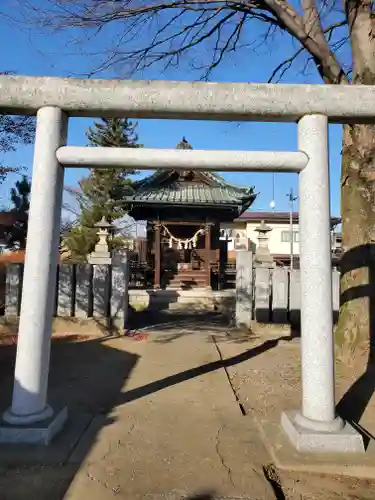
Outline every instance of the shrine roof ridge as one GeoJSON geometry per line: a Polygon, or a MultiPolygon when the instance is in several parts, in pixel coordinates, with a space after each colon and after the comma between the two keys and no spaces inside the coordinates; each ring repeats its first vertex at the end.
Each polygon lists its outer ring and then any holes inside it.
{"type": "Polygon", "coordinates": [[[252,187],[245,190],[236,189],[230,186],[206,186],[202,184],[172,183],[174,184],[164,187],[152,187],[136,190],[134,194],[127,197],[126,200],[130,203],[151,203],[197,205],[219,205],[223,204],[240,205],[244,204],[250,206],[256,197],[252,187]]]}
{"type": "MultiPolygon", "coordinates": [[[[207,178],[207,180],[213,183],[218,184],[218,186],[211,186],[216,187],[231,188],[235,190],[246,192],[252,192],[255,187],[244,186],[229,182],[220,175],[214,172],[202,171],[201,175],[207,178]]],[[[175,171],[172,167],[172,169],[159,169],[149,176],[144,178],[139,181],[134,183],[135,190],[146,188],[164,180],[164,178],[175,171]]]]}

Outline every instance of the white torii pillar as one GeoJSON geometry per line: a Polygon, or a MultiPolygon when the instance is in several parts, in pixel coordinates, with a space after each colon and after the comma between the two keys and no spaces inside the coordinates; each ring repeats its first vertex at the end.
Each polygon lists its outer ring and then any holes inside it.
{"type": "Polygon", "coordinates": [[[68,119],[61,109],[54,107],[43,107],[37,113],[35,145],[26,250],[18,340],[12,406],[3,416],[5,422],[12,425],[0,431],[0,438],[5,441],[42,442],[48,443],[52,436],[63,424],[66,417],[66,410],[55,414],[47,402],[47,396],[53,311],[56,289],[56,272],[59,248],[60,222],[63,188],[64,170],[56,158],[56,150],[66,143],[68,119]],[[40,425],[34,434],[31,423],[47,421],[45,429],[40,425]],[[26,424],[28,429],[21,430],[26,424]]]}
{"type": "Polygon", "coordinates": [[[282,426],[298,451],[357,452],[364,451],[363,439],[355,429],[335,414],[335,387],[334,364],[331,245],[330,234],[330,194],[328,140],[328,120],[326,116],[316,114],[303,116],[298,122],[298,149],[307,154],[309,160],[307,166],[299,173],[299,212],[301,295],[301,371],[302,403],[300,412],[294,411],[285,412],[282,416],[282,426]]]}

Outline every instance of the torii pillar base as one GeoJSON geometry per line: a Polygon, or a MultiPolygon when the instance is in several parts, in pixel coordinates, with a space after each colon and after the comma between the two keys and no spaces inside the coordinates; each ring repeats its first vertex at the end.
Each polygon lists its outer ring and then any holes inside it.
{"type": "Polygon", "coordinates": [[[3,421],[0,427],[0,444],[7,444],[49,445],[54,437],[62,430],[67,420],[68,416],[67,408],[65,407],[54,412],[51,407],[47,407],[45,414],[40,416],[44,420],[28,422],[26,416],[20,416],[14,415],[8,410],[3,416],[3,421]]]}

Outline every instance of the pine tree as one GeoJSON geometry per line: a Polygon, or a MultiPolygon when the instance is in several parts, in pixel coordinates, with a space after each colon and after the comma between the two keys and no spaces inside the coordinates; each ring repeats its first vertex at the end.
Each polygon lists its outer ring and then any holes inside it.
{"type": "Polygon", "coordinates": [[[8,246],[12,248],[25,249],[26,245],[26,241],[28,221],[29,201],[31,188],[31,184],[25,175],[22,180],[15,182],[15,187],[11,189],[10,197],[13,204],[12,212],[17,212],[17,220],[10,229],[8,233],[8,246]]]}
{"type": "Polygon", "coordinates": [[[142,147],[142,145],[138,144],[138,135],[136,131],[138,124],[134,123],[127,119],[121,119],[117,118],[113,119],[108,119],[102,118],[100,122],[94,122],[94,128],[89,127],[86,134],[91,146],[110,147],[136,147],[134,148],[142,147]]]}
{"type": "MultiPolygon", "coordinates": [[[[80,188],[77,198],[80,208],[80,215],[75,225],[66,237],[65,244],[70,250],[72,259],[79,261],[84,261],[89,253],[93,250],[97,239],[97,230],[94,226],[104,216],[108,222],[112,223],[126,215],[128,208],[123,200],[133,192],[131,176],[139,173],[133,170],[117,168],[91,169],[89,175],[78,183],[80,188]]],[[[127,119],[102,119],[101,122],[94,122],[94,127],[88,127],[87,135],[90,146],[99,147],[125,147],[138,148],[143,146],[137,142],[138,138],[136,131],[137,123],[133,123],[127,119]]],[[[109,242],[111,250],[123,246],[123,238],[113,235],[109,242]]]]}

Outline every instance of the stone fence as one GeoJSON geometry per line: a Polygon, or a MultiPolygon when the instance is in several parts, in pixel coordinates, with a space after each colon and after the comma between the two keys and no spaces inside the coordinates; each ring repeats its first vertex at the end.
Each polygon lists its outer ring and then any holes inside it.
{"type": "MultiPolygon", "coordinates": [[[[136,308],[189,308],[189,310],[223,310],[233,315],[236,310],[237,321],[247,324],[251,319],[263,323],[298,323],[300,314],[300,271],[283,268],[253,268],[250,254],[250,260],[245,268],[237,267],[237,290],[211,291],[203,289],[183,290],[129,290],[129,302],[136,308]]],[[[64,265],[58,267],[57,283],[54,307],[54,316],[83,318],[96,317],[110,317],[114,319],[123,319],[126,293],[126,271],[123,265],[92,265],[88,264],[64,265]]],[[[6,269],[5,316],[19,316],[20,310],[23,270],[23,264],[9,264],[6,269]]],[[[339,309],[339,286],[340,272],[333,270],[333,311],[336,316],[339,309]]]]}
{"type": "MultiPolygon", "coordinates": [[[[56,291],[54,305],[54,316],[83,318],[96,317],[105,317],[120,318],[124,317],[124,306],[126,269],[121,265],[93,265],[87,264],[65,265],[58,265],[56,291]]],[[[5,305],[5,316],[18,316],[20,312],[23,272],[23,264],[9,264],[6,270],[5,305]]]]}
{"type": "MultiPolygon", "coordinates": [[[[235,311],[236,324],[249,326],[252,319],[260,323],[290,323],[298,325],[300,321],[301,299],[301,272],[298,268],[291,270],[287,268],[275,267],[273,263],[265,264],[256,260],[251,251],[238,251],[236,261],[236,284],[235,311]]],[[[332,268],[332,289],[333,301],[332,308],[334,321],[339,313],[340,288],[340,272],[332,268]]]]}
{"type": "MultiPolygon", "coordinates": [[[[274,268],[272,269],[260,268],[253,269],[252,318],[261,323],[299,323],[301,294],[300,296],[300,270],[291,270],[284,268],[274,268]]],[[[333,309],[335,320],[339,311],[340,272],[333,269],[332,274],[333,302],[333,309]]]]}

